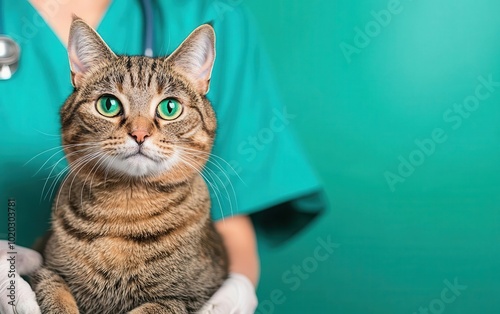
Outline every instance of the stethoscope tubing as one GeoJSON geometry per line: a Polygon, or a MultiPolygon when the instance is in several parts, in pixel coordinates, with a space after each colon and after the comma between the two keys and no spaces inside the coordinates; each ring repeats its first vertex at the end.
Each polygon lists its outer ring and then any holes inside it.
{"type": "Polygon", "coordinates": [[[4,13],[3,0],[0,0],[0,36],[4,34],[5,34],[4,23],[4,13]]]}
{"type": "Polygon", "coordinates": [[[149,57],[153,57],[154,47],[154,15],[152,3],[152,0],[141,0],[142,5],[143,9],[144,21],[144,36],[143,41],[144,55],[149,57]]]}

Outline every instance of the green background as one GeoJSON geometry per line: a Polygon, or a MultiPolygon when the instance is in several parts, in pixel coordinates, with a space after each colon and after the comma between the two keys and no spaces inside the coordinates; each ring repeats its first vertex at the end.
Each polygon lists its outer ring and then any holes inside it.
{"type": "Polygon", "coordinates": [[[303,233],[278,249],[261,248],[262,277],[258,293],[261,303],[259,313],[500,313],[500,252],[499,248],[500,166],[500,87],[481,88],[480,77],[500,83],[500,2],[491,0],[432,1],[426,0],[401,1],[396,14],[378,30],[372,13],[387,9],[391,1],[312,0],[256,0],[243,2],[253,12],[270,56],[289,111],[297,115],[292,124],[324,184],[331,205],[329,211],[303,233]],[[341,48],[343,42],[355,47],[356,26],[363,31],[367,26],[373,37],[347,59],[341,48]],[[318,237],[340,244],[326,261],[313,261],[318,237]],[[402,182],[395,183],[392,191],[384,175],[388,172],[398,175],[401,158],[409,162],[411,156],[415,165],[413,171],[402,166],[402,182]],[[298,287],[283,280],[294,265],[309,267],[298,287]],[[455,296],[447,287],[444,280],[455,281],[464,287],[455,296]],[[442,132],[433,148],[429,141],[433,132],[442,132]],[[454,111],[454,106],[463,106],[465,100],[470,110],[454,111]],[[474,104],[476,89],[480,89],[482,100],[474,104]],[[425,152],[415,141],[428,143],[425,152]]]}

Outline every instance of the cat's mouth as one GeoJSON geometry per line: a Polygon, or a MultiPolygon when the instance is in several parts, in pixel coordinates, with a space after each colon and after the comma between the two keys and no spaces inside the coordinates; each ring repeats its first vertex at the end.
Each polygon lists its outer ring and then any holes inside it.
{"type": "Polygon", "coordinates": [[[122,159],[140,158],[146,158],[150,160],[155,162],[159,162],[160,161],[156,159],[150,156],[149,156],[139,149],[138,151],[127,155],[122,159]]]}
{"type": "Polygon", "coordinates": [[[155,149],[141,146],[131,149],[127,152],[122,152],[118,154],[117,158],[105,158],[104,161],[105,166],[115,170],[122,174],[126,174],[133,177],[143,177],[153,175],[162,174],[169,170],[180,161],[179,152],[173,151],[168,157],[164,155],[160,155],[155,149]]]}

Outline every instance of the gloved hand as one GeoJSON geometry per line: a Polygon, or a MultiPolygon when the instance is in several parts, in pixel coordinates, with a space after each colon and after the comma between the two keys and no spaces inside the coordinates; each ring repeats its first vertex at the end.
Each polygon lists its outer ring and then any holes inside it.
{"type": "Polygon", "coordinates": [[[231,273],[228,278],[219,289],[198,312],[198,314],[253,314],[258,304],[254,286],[246,276],[239,274],[231,273]]]}
{"type": "Polygon", "coordinates": [[[42,258],[39,253],[31,249],[15,246],[15,250],[10,250],[6,240],[0,240],[0,314],[41,314],[40,309],[36,301],[35,295],[30,286],[20,275],[27,275],[33,272],[39,268],[42,262],[42,258]],[[8,303],[12,300],[8,296],[11,290],[6,290],[12,286],[11,280],[15,280],[15,309],[8,303]],[[8,272],[14,269],[11,267],[11,263],[15,265],[15,272],[8,272]],[[7,254],[12,251],[18,252],[16,254],[7,254]]]}

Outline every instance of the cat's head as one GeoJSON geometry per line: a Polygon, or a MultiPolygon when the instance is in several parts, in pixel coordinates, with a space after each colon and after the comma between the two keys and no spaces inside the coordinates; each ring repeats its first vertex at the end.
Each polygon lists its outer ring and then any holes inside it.
{"type": "Polygon", "coordinates": [[[206,97],[209,87],[211,73],[215,57],[215,34],[211,25],[203,25],[194,30],[182,44],[168,57],[152,58],[137,56],[116,56],[98,34],[81,19],[75,18],[71,27],[68,48],[72,83],[75,89],[62,108],[61,113],[63,142],[67,159],[73,171],[86,175],[124,176],[133,179],[148,180],[166,176],[173,180],[192,175],[202,169],[211,150],[216,128],[216,119],[212,108],[206,97]]]}

